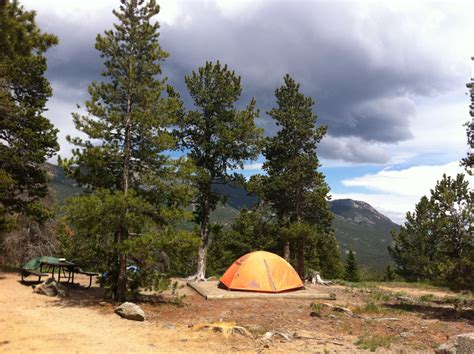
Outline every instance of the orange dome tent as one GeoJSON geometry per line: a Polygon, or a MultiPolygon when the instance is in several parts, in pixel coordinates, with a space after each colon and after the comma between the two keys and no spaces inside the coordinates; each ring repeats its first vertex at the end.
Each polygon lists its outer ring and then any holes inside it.
{"type": "Polygon", "coordinates": [[[240,290],[275,293],[290,290],[295,290],[303,287],[303,284],[298,274],[291,265],[278,255],[269,252],[261,251],[257,251],[246,254],[238,259],[229,267],[220,280],[220,283],[230,290],[240,290]]]}

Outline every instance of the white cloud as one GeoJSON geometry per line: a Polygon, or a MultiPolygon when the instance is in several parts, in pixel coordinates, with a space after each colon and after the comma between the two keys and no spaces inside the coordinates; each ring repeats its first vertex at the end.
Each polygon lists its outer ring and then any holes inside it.
{"type": "Polygon", "coordinates": [[[259,1],[242,0],[238,1],[234,0],[215,0],[216,5],[224,16],[231,19],[237,20],[241,20],[254,14],[257,10],[263,6],[266,1],[261,0],[259,1]]]}
{"type": "Polygon", "coordinates": [[[253,171],[257,171],[262,169],[262,163],[252,163],[250,164],[246,164],[243,169],[249,171],[249,170],[253,171]]]}
{"type": "Polygon", "coordinates": [[[401,170],[397,170],[385,169],[375,174],[369,174],[359,177],[341,181],[345,186],[352,187],[363,187],[373,191],[391,193],[402,196],[422,195],[427,193],[443,175],[445,173],[450,176],[456,176],[457,173],[462,173],[463,169],[459,166],[459,162],[455,161],[445,165],[431,166],[416,166],[401,170]]]}
{"type": "MultiPolygon", "coordinates": [[[[459,166],[459,162],[455,161],[444,165],[426,166],[416,166],[400,170],[385,169],[375,174],[370,174],[341,181],[347,187],[362,187],[372,192],[370,193],[350,193],[337,193],[332,196],[336,199],[347,198],[365,201],[372,205],[378,210],[388,216],[396,222],[402,222],[407,211],[413,210],[415,205],[423,195],[429,195],[431,190],[442,177],[444,173],[449,176],[454,176],[465,171],[459,166]]],[[[474,178],[468,177],[471,187],[474,182],[474,178]]]]}

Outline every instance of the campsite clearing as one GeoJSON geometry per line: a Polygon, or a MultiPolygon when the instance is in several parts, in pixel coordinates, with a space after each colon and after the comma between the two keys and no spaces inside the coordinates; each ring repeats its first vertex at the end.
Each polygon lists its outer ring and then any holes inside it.
{"type": "MultiPolygon", "coordinates": [[[[474,332],[474,308],[455,309],[451,306],[428,301],[411,303],[397,301],[401,291],[396,287],[390,287],[390,292],[374,288],[361,289],[344,286],[319,287],[321,292],[335,292],[338,299],[330,303],[350,308],[357,315],[351,316],[337,312],[330,312],[321,306],[320,317],[309,314],[320,307],[310,304],[328,301],[278,298],[273,300],[263,299],[235,299],[208,301],[180,281],[179,294],[186,295],[183,307],[169,295],[146,294],[140,303],[147,316],[146,322],[126,321],[113,313],[114,303],[102,301],[103,289],[93,285],[91,289],[72,288],[68,298],[52,298],[32,293],[31,286],[20,284],[18,274],[0,272],[0,351],[4,353],[33,351],[40,352],[168,352],[172,351],[205,352],[276,352],[314,352],[318,351],[343,352],[374,348],[396,352],[403,350],[407,352],[415,350],[430,352],[449,337],[462,333],[474,332]],[[256,337],[232,335],[227,338],[220,333],[197,329],[204,323],[233,322],[250,330],[256,337]],[[276,333],[267,339],[262,335],[263,331],[276,333]],[[292,335],[289,341],[280,336],[277,332],[292,335]]],[[[88,278],[81,279],[82,284],[88,285],[88,278]]],[[[449,292],[449,296],[453,297],[459,294],[449,292]]]]}

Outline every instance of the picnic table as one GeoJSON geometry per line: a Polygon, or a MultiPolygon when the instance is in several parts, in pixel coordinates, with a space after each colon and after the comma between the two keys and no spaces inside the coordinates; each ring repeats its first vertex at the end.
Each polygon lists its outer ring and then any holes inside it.
{"type": "Polygon", "coordinates": [[[58,273],[58,277],[57,282],[60,283],[61,277],[61,272],[62,270],[65,278],[66,276],[65,271],[68,270],[68,278],[67,282],[71,281],[71,273],[74,274],[75,268],[79,267],[71,262],[53,257],[46,257],[46,259],[40,260],[40,272],[42,272],[44,266],[51,270],[52,278],[55,279],[55,271],[57,267],[58,273]]]}
{"type": "Polygon", "coordinates": [[[60,283],[61,277],[61,271],[66,279],[67,276],[67,283],[71,282],[74,286],[74,274],[81,274],[89,276],[89,283],[88,288],[90,288],[92,281],[92,277],[98,275],[98,273],[85,271],[78,265],[72,262],[59,258],[47,256],[42,257],[38,257],[31,260],[20,269],[23,282],[23,276],[34,275],[39,277],[38,281],[41,281],[41,276],[49,276],[48,272],[44,273],[43,269],[45,268],[50,271],[53,280],[55,277],[56,268],[58,271],[58,277],[57,282],[60,283]],[[66,276],[66,270],[68,274],[66,276]]]}

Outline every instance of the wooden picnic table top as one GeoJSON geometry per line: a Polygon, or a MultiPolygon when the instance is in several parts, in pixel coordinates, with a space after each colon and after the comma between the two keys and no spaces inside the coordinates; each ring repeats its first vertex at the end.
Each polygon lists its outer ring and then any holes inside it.
{"type": "Polygon", "coordinates": [[[67,267],[70,266],[76,266],[78,265],[72,262],[66,261],[57,261],[45,260],[40,262],[42,264],[53,266],[67,267]]]}
{"type": "Polygon", "coordinates": [[[74,263],[67,261],[41,261],[40,263],[43,265],[55,267],[59,267],[70,268],[77,267],[78,265],[74,263]]]}

